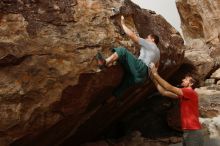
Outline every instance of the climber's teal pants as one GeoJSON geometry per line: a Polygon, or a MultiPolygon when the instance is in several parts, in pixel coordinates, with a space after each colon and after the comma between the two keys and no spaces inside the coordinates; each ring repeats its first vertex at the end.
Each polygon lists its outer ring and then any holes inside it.
{"type": "Polygon", "coordinates": [[[148,68],[145,63],[141,60],[136,58],[133,54],[126,49],[124,48],[114,48],[113,51],[117,53],[119,57],[119,61],[121,64],[124,70],[124,76],[120,84],[113,93],[113,95],[117,97],[121,97],[123,95],[127,88],[139,84],[143,84],[146,79],[148,76],[148,68]]]}

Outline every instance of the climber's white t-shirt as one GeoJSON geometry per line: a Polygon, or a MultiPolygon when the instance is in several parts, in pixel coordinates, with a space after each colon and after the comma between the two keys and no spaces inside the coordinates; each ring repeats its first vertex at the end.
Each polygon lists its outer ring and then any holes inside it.
{"type": "Polygon", "coordinates": [[[142,38],[140,38],[138,42],[139,42],[139,45],[141,45],[140,54],[139,58],[137,59],[141,59],[148,67],[152,61],[155,65],[160,59],[160,51],[156,45],[157,44],[153,44],[155,43],[149,41],[142,38]]]}

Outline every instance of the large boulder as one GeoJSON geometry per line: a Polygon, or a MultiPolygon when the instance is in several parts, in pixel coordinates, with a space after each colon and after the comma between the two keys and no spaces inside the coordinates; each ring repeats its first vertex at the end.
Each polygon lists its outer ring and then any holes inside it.
{"type": "Polygon", "coordinates": [[[189,50],[185,51],[185,55],[184,64],[188,64],[188,69],[191,67],[189,67],[191,64],[192,71],[191,73],[195,74],[195,77],[197,74],[197,78],[200,82],[201,84],[212,72],[216,65],[215,64],[215,59],[210,56],[207,52],[207,51],[200,49],[202,50],[197,50],[191,49],[193,50],[189,50]]]}
{"type": "Polygon", "coordinates": [[[208,43],[213,45],[214,44],[219,44],[220,42],[220,27],[219,23],[220,4],[219,0],[214,1],[210,0],[176,0],[177,9],[178,9],[180,15],[181,21],[181,26],[186,43],[193,48],[198,47],[196,48],[201,48],[206,44],[208,43]]]}
{"type": "Polygon", "coordinates": [[[213,79],[219,80],[220,78],[220,68],[219,68],[213,73],[212,74],[210,77],[213,79]]]}
{"type": "Polygon", "coordinates": [[[194,67],[194,74],[196,71],[197,77],[198,75],[201,81],[210,76],[213,71],[218,68],[219,64],[219,60],[220,34],[220,21],[219,23],[220,4],[219,0],[214,2],[210,0],[176,0],[176,4],[181,20],[181,26],[186,46],[187,46],[187,51],[186,51],[184,64],[189,64],[194,67]]]}
{"type": "Polygon", "coordinates": [[[139,51],[139,47],[135,46],[127,37],[123,32],[120,25],[120,15],[125,15],[126,23],[142,37],[146,37],[150,33],[154,33],[160,36],[161,42],[159,45],[161,52],[161,60],[160,71],[164,77],[170,77],[182,63],[184,46],[182,38],[176,30],[161,16],[152,11],[144,10],[130,1],[113,0],[95,0],[91,1],[83,0],[52,0],[48,1],[38,0],[1,0],[0,5],[0,102],[0,132],[1,130],[0,143],[1,146],[11,145],[18,146],[43,146],[63,144],[64,145],[78,144],[93,139],[114,121],[122,114],[143,98],[150,94],[153,86],[149,82],[135,90],[132,90],[126,100],[122,102],[122,106],[118,107],[114,104],[108,104],[103,106],[101,103],[110,96],[113,89],[119,84],[123,74],[122,70],[119,66],[115,66],[101,72],[97,72],[97,67],[94,58],[97,51],[102,51],[106,56],[110,54],[110,48],[115,47],[124,46],[135,54],[139,51]],[[117,9],[121,9],[118,14],[113,11],[117,9]]]}

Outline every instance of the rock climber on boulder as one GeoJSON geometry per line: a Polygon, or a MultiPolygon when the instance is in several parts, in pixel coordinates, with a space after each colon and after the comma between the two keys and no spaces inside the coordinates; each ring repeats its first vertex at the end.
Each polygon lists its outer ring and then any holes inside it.
{"type": "Polygon", "coordinates": [[[158,68],[160,57],[160,51],[157,46],[159,42],[159,38],[158,36],[154,34],[150,34],[145,38],[141,38],[138,36],[133,32],[126,26],[124,16],[121,16],[121,25],[126,35],[134,42],[140,45],[141,46],[140,53],[139,57],[134,56],[130,51],[125,48],[115,48],[112,50],[113,54],[107,58],[105,59],[99,51],[96,56],[96,57],[98,64],[98,65],[101,69],[107,67],[111,64],[116,61],[119,61],[122,66],[124,70],[124,76],[120,84],[115,90],[112,94],[116,97],[122,97],[126,90],[130,87],[135,85],[144,83],[147,80],[149,80],[148,70],[149,66],[150,63],[154,63],[158,68]]]}

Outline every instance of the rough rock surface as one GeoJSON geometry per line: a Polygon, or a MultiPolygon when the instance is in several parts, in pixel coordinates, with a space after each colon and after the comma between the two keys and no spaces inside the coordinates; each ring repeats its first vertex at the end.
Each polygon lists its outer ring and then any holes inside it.
{"type": "Polygon", "coordinates": [[[212,73],[214,68],[216,68],[215,61],[215,59],[210,56],[207,52],[207,51],[200,49],[202,50],[186,50],[185,53],[184,63],[187,67],[185,69],[194,74],[197,75],[197,78],[200,82],[201,83],[212,73]]]}
{"type": "Polygon", "coordinates": [[[200,79],[200,81],[205,80],[213,71],[219,67],[220,63],[219,59],[220,51],[220,20],[219,22],[220,16],[220,1],[218,0],[214,1],[210,0],[176,0],[176,4],[181,20],[181,26],[186,46],[188,48],[185,55],[186,60],[183,63],[190,64],[194,67],[194,71],[200,79]]]}
{"type": "Polygon", "coordinates": [[[196,90],[200,98],[200,109],[201,117],[204,118],[210,118],[217,117],[220,113],[220,86],[216,85],[211,85],[213,86],[207,86],[201,87],[197,89],[196,90]]]}
{"type": "Polygon", "coordinates": [[[218,69],[213,73],[212,72],[211,78],[214,79],[219,80],[220,78],[220,68],[218,69]]]}
{"type": "Polygon", "coordinates": [[[219,140],[220,132],[220,86],[215,84],[212,84],[214,85],[203,87],[202,87],[196,90],[198,93],[200,97],[200,111],[201,115],[200,122],[202,123],[205,133],[205,137],[206,145],[218,146],[220,143],[220,138],[219,140]]]}
{"type": "Polygon", "coordinates": [[[129,1],[124,2],[120,0],[92,0],[52,0],[48,1],[40,0],[0,0],[0,7],[0,102],[0,115],[1,119],[0,124],[0,145],[5,146],[9,145],[18,146],[34,145],[39,146],[57,145],[61,144],[65,145],[76,144],[90,140],[94,138],[133,105],[150,93],[152,89],[152,85],[148,83],[132,92],[122,104],[120,108],[113,104],[109,104],[102,106],[102,102],[111,95],[112,90],[118,85],[123,74],[122,70],[119,65],[112,67],[102,72],[96,72],[97,68],[94,56],[98,50],[102,51],[106,56],[110,54],[110,47],[123,46],[137,54],[138,48],[124,34],[120,26],[120,14],[126,15],[125,16],[128,25],[142,37],[146,36],[150,33],[154,33],[160,36],[161,42],[159,46],[161,53],[161,66],[160,70],[164,77],[170,76],[181,65],[183,58],[183,51],[184,47],[182,38],[176,30],[159,15],[151,11],[143,10],[129,1]],[[121,8],[121,13],[115,15],[111,8],[121,8]]]}
{"type": "Polygon", "coordinates": [[[220,11],[220,1],[218,0],[214,1],[210,0],[176,0],[176,4],[180,15],[181,21],[181,26],[186,43],[193,48],[201,48],[208,43],[214,45],[214,44],[218,44],[219,46],[220,40],[220,21],[219,23],[220,15],[219,17],[220,11]]]}

